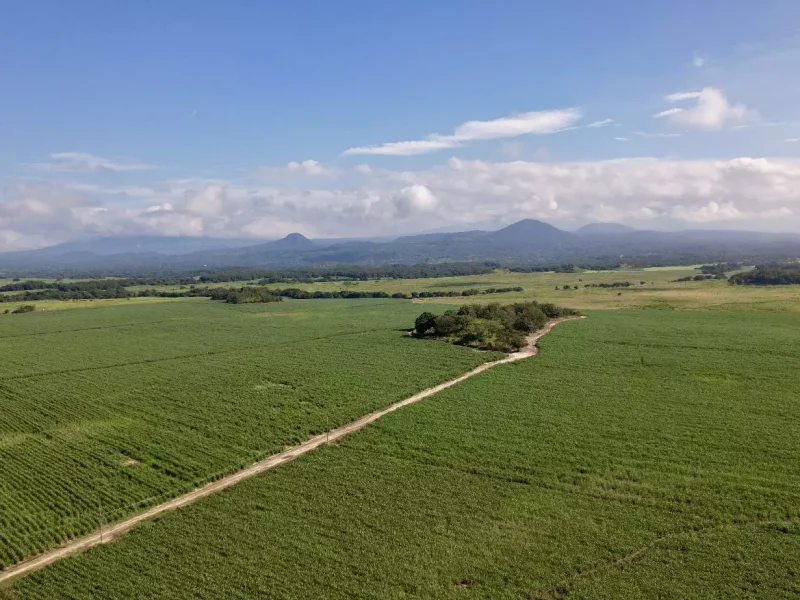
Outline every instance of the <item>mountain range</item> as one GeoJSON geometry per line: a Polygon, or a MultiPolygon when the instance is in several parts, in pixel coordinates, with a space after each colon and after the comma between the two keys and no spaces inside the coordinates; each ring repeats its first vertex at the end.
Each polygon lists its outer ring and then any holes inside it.
{"type": "Polygon", "coordinates": [[[251,240],[178,237],[127,237],[101,238],[65,243],[36,250],[0,253],[0,272],[40,274],[48,272],[96,271],[128,273],[230,268],[239,267],[278,268],[349,263],[370,264],[407,264],[435,261],[493,261],[504,264],[616,264],[623,262],[661,263],[772,259],[800,256],[800,235],[718,230],[644,231],[613,223],[591,223],[572,233],[536,220],[526,219],[496,231],[477,230],[451,233],[436,233],[405,236],[394,239],[310,239],[295,232],[279,240],[255,243],[251,240]]]}

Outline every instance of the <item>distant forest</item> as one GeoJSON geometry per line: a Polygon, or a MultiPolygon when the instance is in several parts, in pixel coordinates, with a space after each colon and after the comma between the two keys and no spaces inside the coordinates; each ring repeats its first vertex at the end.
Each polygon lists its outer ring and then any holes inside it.
{"type": "Polygon", "coordinates": [[[161,290],[150,288],[135,291],[129,290],[126,286],[161,285],[171,285],[160,281],[131,279],[101,279],[65,283],[36,280],[17,282],[0,287],[0,292],[19,292],[0,294],[0,302],[29,302],[49,300],[84,300],[144,297],[164,297],[168,298],[191,297],[207,297],[232,303],[273,302],[278,301],[283,297],[297,299],[330,299],[393,298],[402,299],[444,297],[462,297],[525,291],[521,286],[481,289],[474,288],[456,291],[395,292],[349,290],[311,291],[295,288],[270,288],[265,286],[263,279],[257,286],[221,287],[198,286],[193,278],[190,285],[181,285],[186,289],[174,290],[161,290]]]}
{"type": "Polygon", "coordinates": [[[340,265],[297,268],[272,269],[241,267],[206,270],[198,269],[168,273],[143,273],[109,270],[62,270],[39,272],[32,274],[9,273],[17,279],[29,279],[0,287],[0,291],[16,291],[49,288],[53,285],[35,278],[74,279],[99,279],[112,278],[126,282],[125,286],[140,285],[188,285],[198,283],[211,283],[249,281],[257,281],[264,284],[325,282],[346,280],[415,279],[464,276],[487,274],[499,268],[507,268],[513,272],[527,273],[534,272],[574,272],[578,270],[612,270],[620,267],[619,261],[600,264],[580,264],[568,263],[529,265],[504,265],[498,262],[483,261],[479,262],[442,262],[407,265],[402,264],[378,266],[350,265],[340,265]]]}
{"type": "Polygon", "coordinates": [[[785,285],[800,284],[800,263],[791,263],[787,264],[771,264],[758,266],[753,270],[746,272],[735,274],[728,279],[729,283],[736,285],[785,285]]]}

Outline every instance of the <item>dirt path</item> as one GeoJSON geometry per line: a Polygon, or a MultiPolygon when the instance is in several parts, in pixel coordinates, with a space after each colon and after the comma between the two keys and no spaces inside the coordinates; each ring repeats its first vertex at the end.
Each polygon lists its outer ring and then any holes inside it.
{"type": "Polygon", "coordinates": [[[558,323],[584,317],[568,317],[549,321],[545,327],[528,337],[526,347],[499,360],[486,363],[456,378],[425,390],[376,412],[368,414],[348,424],[311,438],[300,444],[255,463],[240,471],[205,485],[184,495],[155,506],[126,520],[111,524],[101,530],[74,540],[64,545],[0,571],[0,584],[40,569],[69,555],[84,551],[96,545],[110,542],[139,523],[155,516],[190,504],[202,498],[230,487],[239,482],[294,460],[324,444],[338,440],[349,434],[357,431],[386,415],[399,409],[424,399],[498,365],[514,362],[538,354],[537,341],[546,334],[558,323]]]}

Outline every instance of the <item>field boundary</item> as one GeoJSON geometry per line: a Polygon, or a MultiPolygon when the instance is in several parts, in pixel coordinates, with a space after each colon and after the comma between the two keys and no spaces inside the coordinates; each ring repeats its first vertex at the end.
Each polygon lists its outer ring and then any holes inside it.
{"type": "Polygon", "coordinates": [[[565,321],[586,318],[581,315],[550,320],[542,329],[527,337],[526,347],[501,359],[485,363],[455,378],[429,388],[380,410],[364,415],[356,420],[324,433],[314,436],[299,444],[252,464],[244,469],[216,480],[166,502],[154,506],[125,520],[114,523],[48,551],[0,571],[0,584],[40,569],[70,555],[85,551],[97,545],[111,542],[140,523],[163,513],[186,506],[200,499],[228,488],[242,481],[292,461],[323,445],[328,444],[360,430],[384,416],[429,397],[498,365],[515,362],[538,354],[537,341],[558,324],[565,321]]]}

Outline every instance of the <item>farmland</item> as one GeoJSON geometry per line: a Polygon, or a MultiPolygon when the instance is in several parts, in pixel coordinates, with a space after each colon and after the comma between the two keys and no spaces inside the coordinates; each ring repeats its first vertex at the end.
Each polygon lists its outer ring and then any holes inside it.
{"type": "MultiPolygon", "coordinates": [[[[523,287],[523,292],[506,293],[491,297],[491,301],[506,302],[526,300],[549,302],[581,310],[598,309],[650,308],[671,310],[676,309],[767,310],[775,312],[800,312],[800,288],[793,286],[762,288],[754,287],[735,289],[724,280],[680,282],[674,280],[701,272],[691,266],[599,271],[587,271],[579,273],[521,273],[499,270],[482,275],[415,279],[386,279],[362,281],[277,284],[269,287],[279,288],[294,287],[311,291],[336,291],[341,290],[394,293],[463,291],[469,289],[483,290],[490,288],[523,287]],[[632,284],[628,289],[584,287],[626,281],[632,284]]],[[[486,302],[486,297],[477,296],[461,299],[445,298],[423,298],[419,302],[438,304],[451,304],[455,302],[486,302]]],[[[153,286],[164,291],[181,291],[179,286],[153,286]]],[[[230,283],[211,284],[211,286],[230,287],[230,283]]],[[[131,287],[132,292],[145,288],[131,287]]]]}
{"type": "MultiPolygon", "coordinates": [[[[479,276],[296,285],[311,290],[417,291],[522,286],[525,290],[490,298],[502,302],[537,299],[582,310],[589,319],[561,325],[541,341],[540,356],[493,369],[379,421],[340,442],[133,529],[115,542],[60,561],[0,589],[0,598],[261,597],[733,598],[798,596],[796,563],[800,563],[800,408],[795,390],[800,388],[800,292],[795,286],[746,288],[719,281],[674,282],[697,271],[688,267],[577,274],[496,272],[479,276]],[[630,288],[580,287],[629,280],[630,288]]],[[[42,303],[33,314],[0,316],[0,565],[7,565],[178,494],[500,356],[404,335],[422,311],[442,312],[456,303],[488,300],[477,297],[414,300],[289,300],[269,305],[227,305],[200,298],[143,298],[42,303]]]]}
{"type": "Polygon", "coordinates": [[[115,543],[63,561],[21,580],[6,593],[12,598],[241,597],[361,597],[636,598],[797,597],[797,565],[800,561],[800,467],[796,459],[800,436],[799,373],[786,367],[800,359],[800,316],[755,313],[641,310],[593,312],[586,320],[562,325],[543,340],[539,357],[500,367],[385,418],[353,437],[135,530],[115,543]]]}
{"type": "Polygon", "coordinates": [[[38,312],[27,315],[4,315],[0,325],[0,558],[0,565],[9,565],[43,549],[96,528],[101,520],[114,520],[295,443],[461,373],[495,355],[409,339],[401,330],[418,312],[413,304],[388,301],[333,301],[320,304],[285,302],[272,305],[231,306],[200,299],[176,302],[112,305],[94,302],[100,309],[38,312]]]}

